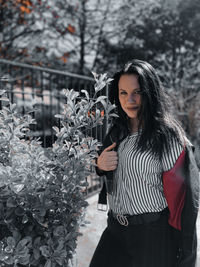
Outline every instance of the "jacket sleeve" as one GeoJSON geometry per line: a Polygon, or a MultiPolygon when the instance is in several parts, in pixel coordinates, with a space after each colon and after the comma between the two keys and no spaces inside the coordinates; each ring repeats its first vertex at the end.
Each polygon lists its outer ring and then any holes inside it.
{"type": "Polygon", "coordinates": [[[184,169],[184,173],[183,171],[185,181],[186,189],[185,202],[181,217],[181,254],[179,267],[195,267],[197,251],[197,242],[196,223],[199,207],[199,172],[196,161],[194,155],[193,146],[187,146],[186,149],[184,169]]]}
{"type": "Polygon", "coordinates": [[[179,242],[180,252],[179,259],[179,263],[178,267],[195,267],[196,260],[197,246],[196,224],[198,209],[199,187],[199,175],[197,166],[194,157],[192,150],[188,147],[180,155],[172,169],[163,173],[163,182],[164,192],[168,205],[170,213],[169,218],[169,224],[177,230],[180,243],[179,242]]]}
{"type": "MultiPolygon", "coordinates": [[[[97,206],[99,210],[107,210],[107,192],[108,182],[107,177],[108,179],[108,173],[110,173],[113,171],[104,171],[100,170],[96,165],[96,171],[97,175],[102,176],[103,176],[103,184],[101,190],[99,194],[98,204],[97,206]]],[[[111,129],[108,134],[106,136],[103,142],[103,144],[102,148],[98,151],[98,155],[100,155],[104,149],[110,145],[111,145],[110,133],[111,129]]],[[[96,161],[97,163],[97,158],[96,161]]]]}

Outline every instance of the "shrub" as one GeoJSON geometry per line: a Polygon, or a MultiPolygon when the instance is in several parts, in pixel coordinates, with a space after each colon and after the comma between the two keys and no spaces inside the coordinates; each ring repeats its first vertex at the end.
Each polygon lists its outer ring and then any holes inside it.
{"type": "MultiPolygon", "coordinates": [[[[99,107],[103,107],[105,114],[110,117],[117,116],[112,112],[115,106],[106,101],[106,96],[96,96],[110,80],[105,75],[95,76],[95,94],[93,100],[90,99],[88,93],[82,89],[85,98],[79,99],[79,93],[73,90],[63,90],[67,105],[63,103],[63,112],[55,116],[61,120],[61,128],[54,127],[57,139],[52,148],[45,150],[38,139],[27,138],[29,131],[29,126],[35,122],[29,114],[23,116],[18,113],[15,104],[8,103],[0,112],[0,225],[0,266],[28,266],[47,267],[68,266],[75,252],[79,226],[83,222],[84,210],[87,205],[84,192],[87,184],[86,179],[94,167],[98,148],[101,144],[91,137],[87,136],[87,130],[103,123],[103,117],[99,107]],[[94,109],[96,114],[91,114],[94,109]]],[[[2,95],[6,91],[0,91],[2,95]]],[[[7,99],[1,97],[2,101],[7,99]]]]}

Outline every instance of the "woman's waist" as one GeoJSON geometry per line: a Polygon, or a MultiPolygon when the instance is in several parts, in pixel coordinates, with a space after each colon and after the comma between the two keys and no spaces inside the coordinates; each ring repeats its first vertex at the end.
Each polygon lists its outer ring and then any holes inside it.
{"type": "Polygon", "coordinates": [[[143,213],[135,215],[124,214],[120,214],[110,209],[108,213],[108,217],[109,216],[116,220],[120,224],[125,226],[132,225],[136,225],[150,223],[155,221],[159,219],[161,215],[169,215],[169,211],[168,208],[164,208],[163,210],[156,212],[151,212],[143,213]]]}

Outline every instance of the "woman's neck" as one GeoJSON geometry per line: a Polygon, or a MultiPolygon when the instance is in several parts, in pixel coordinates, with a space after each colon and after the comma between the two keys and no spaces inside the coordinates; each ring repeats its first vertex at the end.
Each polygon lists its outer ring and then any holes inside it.
{"type": "Polygon", "coordinates": [[[130,119],[129,124],[130,129],[131,133],[139,132],[138,131],[139,122],[137,118],[133,118],[135,119],[130,119]]]}

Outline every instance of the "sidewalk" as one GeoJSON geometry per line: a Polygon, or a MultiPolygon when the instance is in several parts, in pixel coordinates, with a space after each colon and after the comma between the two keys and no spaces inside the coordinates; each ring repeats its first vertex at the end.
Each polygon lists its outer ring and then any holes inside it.
{"type": "Polygon", "coordinates": [[[80,237],[79,237],[78,241],[77,250],[76,249],[77,254],[76,259],[77,257],[77,266],[73,266],[76,267],[88,267],[92,256],[96,246],[104,229],[105,229],[106,225],[107,212],[105,212],[97,210],[97,201],[98,195],[95,195],[87,199],[89,205],[87,208],[86,216],[85,219],[91,223],[89,225],[88,223],[85,227],[81,227],[80,232],[84,235],[80,237]]]}
{"type": "MultiPolygon", "coordinates": [[[[107,212],[99,211],[97,209],[97,199],[98,195],[95,195],[88,199],[89,206],[88,206],[86,214],[86,220],[91,222],[84,227],[81,227],[80,232],[83,233],[83,236],[79,237],[78,242],[76,259],[77,263],[75,267],[88,267],[92,256],[96,246],[102,233],[106,226],[106,224],[107,212]]],[[[199,213],[197,224],[198,244],[197,267],[200,267],[200,215],[199,213]]]]}

